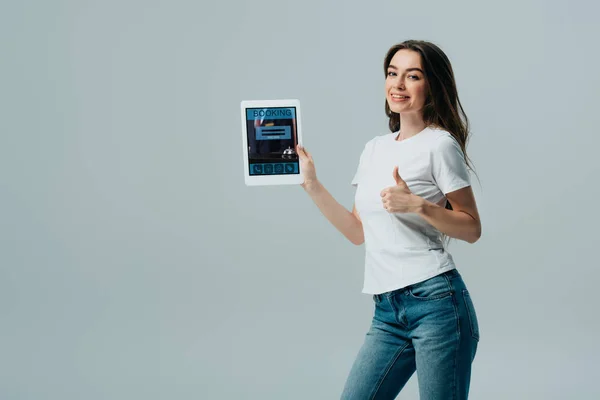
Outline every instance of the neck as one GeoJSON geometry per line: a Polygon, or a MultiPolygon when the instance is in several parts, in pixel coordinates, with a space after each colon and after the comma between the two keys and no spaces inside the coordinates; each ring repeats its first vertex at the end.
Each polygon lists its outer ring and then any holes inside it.
{"type": "Polygon", "coordinates": [[[426,125],[423,120],[422,116],[415,113],[400,113],[400,132],[396,140],[404,140],[417,134],[425,129],[426,125]]]}

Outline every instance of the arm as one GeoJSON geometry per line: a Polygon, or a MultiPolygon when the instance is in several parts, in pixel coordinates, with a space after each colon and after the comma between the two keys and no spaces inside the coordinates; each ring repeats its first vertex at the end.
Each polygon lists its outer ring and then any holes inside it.
{"type": "Polygon", "coordinates": [[[480,238],[482,229],[480,219],[471,186],[470,186],[448,193],[446,197],[452,206],[453,210],[449,210],[443,207],[420,198],[419,205],[417,213],[440,231],[451,237],[469,242],[474,243],[480,238]]]}
{"type": "Polygon", "coordinates": [[[354,244],[359,245],[364,242],[364,235],[362,223],[354,206],[352,212],[350,212],[336,201],[320,182],[317,178],[313,158],[306,149],[299,145],[296,149],[300,160],[304,178],[304,183],[301,185],[310,196],[325,217],[347,238],[354,244]]]}
{"type": "Polygon", "coordinates": [[[354,205],[352,212],[349,211],[335,200],[335,199],[318,180],[308,182],[303,186],[305,190],[310,196],[325,217],[349,240],[356,245],[361,245],[364,241],[364,234],[362,224],[354,205]]]}

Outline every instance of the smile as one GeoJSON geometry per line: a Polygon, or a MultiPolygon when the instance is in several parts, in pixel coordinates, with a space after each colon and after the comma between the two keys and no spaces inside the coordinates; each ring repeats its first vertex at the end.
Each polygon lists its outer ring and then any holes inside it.
{"type": "Polygon", "coordinates": [[[409,96],[405,96],[392,94],[391,97],[393,101],[405,101],[409,99],[410,98],[409,96]]]}

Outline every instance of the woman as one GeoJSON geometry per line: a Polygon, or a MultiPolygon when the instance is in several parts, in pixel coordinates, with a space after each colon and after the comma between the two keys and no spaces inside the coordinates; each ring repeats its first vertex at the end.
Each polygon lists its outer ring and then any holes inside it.
{"type": "Polygon", "coordinates": [[[416,370],[421,400],[468,399],[471,370],[479,339],[477,316],[468,290],[444,244],[446,239],[454,238],[473,243],[481,236],[481,224],[470,182],[466,152],[468,121],[458,97],[451,64],[442,50],[430,42],[409,40],[391,47],[384,60],[386,102],[385,107],[391,133],[375,137],[365,145],[352,184],[357,187],[353,211],[348,211],[333,198],[317,179],[313,159],[306,149],[299,146],[298,151],[304,176],[303,187],[329,221],[354,244],[365,244],[365,270],[363,292],[373,295],[375,309],[371,327],[352,367],[342,394],[342,399],[371,400],[394,399],[416,370]]]}

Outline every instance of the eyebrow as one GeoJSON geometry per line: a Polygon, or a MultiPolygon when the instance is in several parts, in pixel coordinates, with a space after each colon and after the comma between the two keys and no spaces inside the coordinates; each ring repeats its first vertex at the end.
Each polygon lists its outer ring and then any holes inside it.
{"type": "MultiPolygon", "coordinates": [[[[419,68],[409,68],[405,71],[409,72],[412,71],[418,71],[424,74],[424,72],[419,68]]],[[[390,65],[387,67],[393,69],[398,70],[398,68],[397,67],[393,65],[390,65]]]]}

